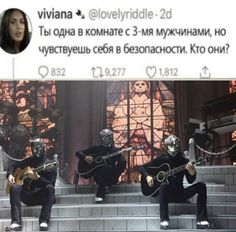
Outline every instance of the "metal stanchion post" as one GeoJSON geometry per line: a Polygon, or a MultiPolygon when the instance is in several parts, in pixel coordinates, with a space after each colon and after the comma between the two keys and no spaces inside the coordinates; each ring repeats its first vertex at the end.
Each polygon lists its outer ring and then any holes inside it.
{"type": "MultiPolygon", "coordinates": [[[[60,164],[57,169],[57,177],[56,184],[57,186],[60,185],[66,184],[66,182],[63,178],[62,176],[61,178],[60,171],[60,164]]],[[[58,154],[54,154],[54,161],[58,162],[59,164],[58,159],[58,154]]]]}
{"type": "Polygon", "coordinates": [[[3,150],[1,146],[0,147],[0,171],[4,171],[3,160],[3,150]]]}

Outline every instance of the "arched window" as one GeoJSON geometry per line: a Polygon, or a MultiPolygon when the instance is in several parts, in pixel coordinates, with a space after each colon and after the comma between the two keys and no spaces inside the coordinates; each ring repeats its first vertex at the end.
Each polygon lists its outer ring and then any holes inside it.
{"type": "Polygon", "coordinates": [[[139,181],[138,167],[151,160],[151,159],[159,154],[163,147],[163,141],[169,134],[174,133],[174,91],[174,82],[156,81],[139,81],[121,82],[108,82],[107,91],[107,126],[113,130],[115,145],[118,147],[143,146],[142,150],[131,151],[127,171],[123,177],[123,181],[139,181]]]}

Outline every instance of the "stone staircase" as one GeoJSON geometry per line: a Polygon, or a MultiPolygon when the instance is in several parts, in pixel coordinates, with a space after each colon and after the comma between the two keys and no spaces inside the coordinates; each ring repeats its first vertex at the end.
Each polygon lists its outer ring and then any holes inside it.
{"type": "MultiPolygon", "coordinates": [[[[155,199],[142,196],[139,184],[122,184],[113,186],[110,194],[107,194],[104,204],[94,204],[94,193],[96,186],[76,186],[60,183],[56,185],[56,204],[53,206],[50,224],[50,231],[58,231],[62,232],[69,231],[81,231],[85,232],[90,231],[128,231],[132,232],[139,231],[144,231],[148,232],[155,231],[160,231],[159,226],[159,205],[155,199]]],[[[217,227],[212,231],[232,231],[236,232],[236,166],[205,166],[203,167],[197,167],[197,181],[203,181],[207,183],[208,195],[208,202],[207,206],[209,219],[217,227]]],[[[172,203],[169,205],[170,219],[170,231],[208,231],[206,230],[196,230],[196,211],[196,197],[195,197],[184,203],[172,203]]],[[[5,189],[6,183],[5,176],[5,172],[0,172],[0,231],[4,231],[5,227],[10,224],[10,208],[9,197],[5,195],[5,189]]],[[[41,206],[30,207],[22,206],[23,226],[23,231],[38,231],[38,217],[40,212],[41,206]]]]}

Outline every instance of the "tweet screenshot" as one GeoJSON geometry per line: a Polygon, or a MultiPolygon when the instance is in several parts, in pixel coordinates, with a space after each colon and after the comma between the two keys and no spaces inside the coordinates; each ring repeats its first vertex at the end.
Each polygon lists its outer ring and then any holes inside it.
{"type": "Polygon", "coordinates": [[[145,232],[169,230],[177,232],[188,231],[236,232],[236,26],[235,1],[209,0],[136,0],[120,1],[102,0],[98,1],[22,0],[0,0],[0,231],[102,232],[145,232]]]}
{"type": "Polygon", "coordinates": [[[33,9],[26,0],[13,6],[5,1],[1,6],[1,43],[0,56],[1,68],[0,78],[4,79],[61,80],[107,80],[146,79],[150,80],[161,79],[222,79],[235,77],[235,69],[234,62],[236,53],[234,43],[236,32],[234,25],[233,14],[234,16],[232,1],[222,7],[222,2],[211,3],[200,1],[197,5],[186,1],[177,2],[173,1],[151,1],[147,4],[141,1],[127,3],[123,4],[115,2],[111,4],[106,1],[94,4],[89,1],[85,4],[66,4],[57,2],[55,6],[39,1],[35,3],[33,9]],[[7,10],[14,7],[22,11],[26,25],[24,29],[16,30],[15,35],[20,47],[18,49],[15,40],[10,45],[7,41],[11,39],[11,33],[5,26],[5,17],[7,10]]]}

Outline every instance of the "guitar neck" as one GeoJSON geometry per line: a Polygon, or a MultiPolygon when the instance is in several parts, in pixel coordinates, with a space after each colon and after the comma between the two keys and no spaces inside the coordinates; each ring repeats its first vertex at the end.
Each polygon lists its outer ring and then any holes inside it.
{"type": "Polygon", "coordinates": [[[45,165],[41,165],[43,166],[38,167],[33,170],[34,174],[36,172],[39,172],[45,169],[45,165]]]}
{"type": "MultiPolygon", "coordinates": [[[[183,164],[183,165],[176,167],[170,170],[165,172],[165,176],[167,177],[175,174],[182,171],[186,168],[186,164],[183,164]]],[[[192,164],[195,164],[195,162],[192,162],[192,164]]]]}
{"type": "Polygon", "coordinates": [[[111,154],[110,154],[103,156],[103,160],[105,160],[109,158],[111,158],[122,153],[123,151],[127,151],[132,150],[132,147],[128,147],[130,148],[126,148],[118,151],[111,154]]]}
{"type": "Polygon", "coordinates": [[[44,170],[47,169],[53,169],[53,168],[58,166],[57,162],[52,162],[54,163],[50,163],[42,165],[36,168],[35,168],[33,172],[36,173],[34,172],[39,172],[44,170]]]}

